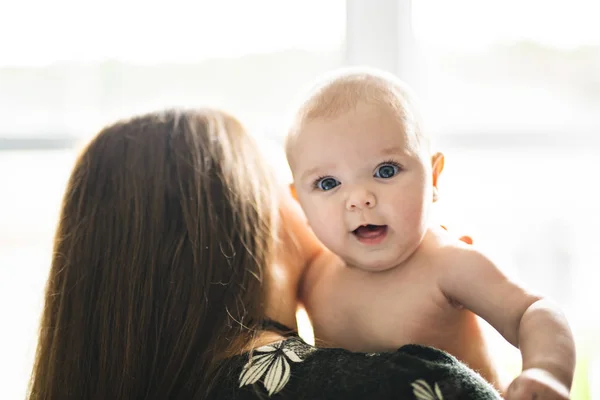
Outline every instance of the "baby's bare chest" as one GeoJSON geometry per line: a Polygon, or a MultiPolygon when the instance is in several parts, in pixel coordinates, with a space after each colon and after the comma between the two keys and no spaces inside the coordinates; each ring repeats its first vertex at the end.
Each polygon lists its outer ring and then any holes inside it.
{"type": "Polygon", "coordinates": [[[409,343],[419,343],[446,347],[444,342],[457,342],[467,331],[468,318],[465,318],[465,311],[451,304],[439,289],[435,277],[420,271],[407,271],[400,274],[390,274],[366,275],[358,271],[349,271],[341,270],[336,274],[332,274],[314,291],[313,300],[309,302],[309,310],[317,337],[353,350],[366,351],[392,350],[409,343]]]}
{"type": "Polygon", "coordinates": [[[315,336],[321,345],[344,348],[355,351],[372,352],[393,351],[406,344],[419,344],[431,346],[447,351],[478,370],[491,381],[496,381],[494,369],[488,356],[486,342],[478,318],[472,313],[449,301],[441,291],[432,271],[407,271],[403,274],[365,278],[364,274],[341,269],[324,276],[313,288],[306,304],[315,332],[315,336]]]}

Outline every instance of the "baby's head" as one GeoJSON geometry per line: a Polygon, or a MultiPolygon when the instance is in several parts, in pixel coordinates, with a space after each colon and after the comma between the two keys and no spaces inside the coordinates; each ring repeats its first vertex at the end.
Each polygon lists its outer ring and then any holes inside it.
{"type": "Polygon", "coordinates": [[[286,155],[293,175],[295,192],[314,232],[325,245],[344,259],[349,265],[372,271],[386,270],[400,264],[412,254],[424,237],[428,224],[430,206],[437,196],[437,178],[443,167],[443,155],[430,153],[429,140],[422,130],[421,125],[410,90],[393,75],[371,69],[345,69],[326,79],[313,90],[301,104],[286,140],[286,155]]]}

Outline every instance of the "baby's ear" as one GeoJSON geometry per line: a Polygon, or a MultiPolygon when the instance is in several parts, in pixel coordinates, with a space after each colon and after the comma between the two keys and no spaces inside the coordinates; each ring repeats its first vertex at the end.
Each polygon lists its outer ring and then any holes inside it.
{"type": "Polygon", "coordinates": [[[438,200],[439,195],[438,184],[438,180],[439,176],[443,170],[444,166],[445,159],[443,154],[437,151],[432,157],[432,174],[433,194],[434,198],[433,199],[434,202],[438,200]]]}
{"type": "Polygon", "coordinates": [[[289,185],[289,189],[292,196],[296,201],[298,201],[297,194],[294,183],[290,183],[289,185]]]}

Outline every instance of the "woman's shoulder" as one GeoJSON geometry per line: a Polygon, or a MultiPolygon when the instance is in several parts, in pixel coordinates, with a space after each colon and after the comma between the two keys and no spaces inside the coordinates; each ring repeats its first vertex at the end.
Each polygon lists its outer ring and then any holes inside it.
{"type": "Polygon", "coordinates": [[[354,353],[341,349],[312,347],[297,336],[253,350],[230,360],[229,372],[218,387],[218,398],[241,399],[269,398],[312,399],[385,399],[389,398],[422,399],[495,399],[499,396],[484,380],[448,354],[432,348],[415,345],[404,346],[396,351],[387,353],[354,353]]]}

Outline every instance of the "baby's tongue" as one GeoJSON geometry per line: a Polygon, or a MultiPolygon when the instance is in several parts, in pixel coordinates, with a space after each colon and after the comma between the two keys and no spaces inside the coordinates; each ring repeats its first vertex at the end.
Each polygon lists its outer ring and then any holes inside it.
{"type": "Polygon", "coordinates": [[[365,226],[361,226],[355,230],[355,234],[360,237],[365,238],[371,238],[376,237],[382,234],[385,230],[385,226],[372,225],[369,225],[365,226]]]}

